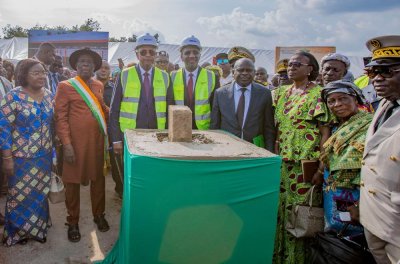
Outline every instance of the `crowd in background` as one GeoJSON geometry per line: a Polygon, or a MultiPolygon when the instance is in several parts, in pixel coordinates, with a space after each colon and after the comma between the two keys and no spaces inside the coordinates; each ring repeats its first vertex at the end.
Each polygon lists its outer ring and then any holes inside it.
{"type": "Polygon", "coordinates": [[[67,237],[72,242],[79,242],[80,185],[90,185],[93,220],[100,231],[105,232],[110,229],[105,216],[105,184],[103,172],[104,162],[108,154],[117,195],[123,198],[123,132],[127,129],[167,129],[168,105],[186,105],[192,110],[192,129],[222,129],[282,157],[281,181],[273,263],[311,263],[312,238],[297,238],[287,231],[287,225],[294,206],[304,202],[317,185],[315,202],[324,208],[325,232],[334,231],[368,247],[373,256],[369,263],[396,263],[400,260],[400,58],[400,36],[385,36],[372,39],[366,43],[372,55],[365,66],[365,74],[354,78],[349,70],[351,61],[344,55],[336,53],[326,54],[319,63],[311,53],[300,51],[276,64],[276,73],[270,78],[265,68],[253,66],[257,58],[245,47],[232,47],[228,53],[216,54],[212,63],[199,65],[202,47],[199,40],[193,36],[184,39],[180,47],[183,68],[171,63],[167,52],[157,50],[158,43],[149,33],[138,38],[135,52],[139,62],[126,64],[119,58],[119,67],[112,71],[108,62],[88,48],[76,51],[68,58],[71,69],[65,68],[52,43],[42,43],[34,58],[22,60],[15,66],[6,60],[0,62],[0,141],[2,169],[1,186],[5,176],[7,184],[7,198],[4,216],[0,215],[0,223],[4,225],[3,243],[8,246],[27,243],[31,239],[44,243],[51,223],[47,198],[52,170],[56,167],[66,187],[67,237]],[[303,161],[314,161],[315,169],[311,174],[304,171],[303,161]],[[59,164],[52,164],[55,156],[59,164]]]}

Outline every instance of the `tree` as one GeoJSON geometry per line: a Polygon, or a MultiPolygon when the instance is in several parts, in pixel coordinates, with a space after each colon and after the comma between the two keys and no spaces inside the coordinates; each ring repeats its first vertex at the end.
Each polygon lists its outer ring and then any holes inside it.
{"type": "Polygon", "coordinates": [[[100,24],[98,21],[93,19],[94,18],[89,18],[81,25],[80,26],[76,25],[72,27],[72,31],[98,31],[101,29],[100,24]]]}
{"type": "Polygon", "coordinates": [[[155,40],[156,38],[157,43],[160,43],[159,36],[159,35],[157,32],[154,36],[155,40]]]}
{"type": "Polygon", "coordinates": [[[17,25],[13,26],[12,26],[9,24],[6,25],[6,26],[2,28],[3,33],[3,37],[6,39],[9,39],[15,37],[28,37],[28,30],[23,28],[22,27],[17,25]]]}

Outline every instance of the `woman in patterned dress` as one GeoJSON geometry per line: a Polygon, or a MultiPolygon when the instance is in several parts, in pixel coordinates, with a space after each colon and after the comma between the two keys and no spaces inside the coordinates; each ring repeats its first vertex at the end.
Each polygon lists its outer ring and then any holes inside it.
{"type": "Polygon", "coordinates": [[[3,243],[8,246],[18,243],[25,244],[30,238],[42,243],[46,242],[47,231],[51,224],[49,216],[48,194],[50,185],[53,124],[53,100],[51,92],[44,88],[47,73],[43,65],[38,61],[31,59],[27,59],[20,62],[18,80],[22,86],[17,87],[6,94],[0,104],[0,146],[2,151],[3,167],[4,174],[8,179],[8,190],[5,213],[5,221],[3,243]]]}
{"type": "Polygon", "coordinates": [[[294,81],[293,85],[281,87],[275,91],[275,118],[278,130],[276,146],[276,152],[283,158],[281,176],[281,187],[278,214],[278,223],[276,235],[274,258],[273,263],[307,263],[308,249],[306,239],[297,239],[285,230],[287,221],[288,215],[293,205],[304,201],[306,193],[313,184],[322,184],[323,163],[310,182],[305,182],[301,167],[301,160],[318,160],[322,146],[329,136],[329,128],[326,124],[329,120],[329,112],[320,95],[321,87],[312,82],[318,77],[319,68],[318,63],[312,54],[305,52],[298,52],[290,58],[288,65],[288,77],[294,81]]]}

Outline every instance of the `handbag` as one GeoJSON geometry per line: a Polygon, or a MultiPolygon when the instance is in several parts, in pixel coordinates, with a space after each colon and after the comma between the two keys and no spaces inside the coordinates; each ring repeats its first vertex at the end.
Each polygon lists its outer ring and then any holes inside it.
{"type": "Polygon", "coordinates": [[[324,233],[324,232],[317,233],[314,241],[311,245],[311,254],[310,263],[315,264],[345,264],[349,263],[354,264],[376,264],[374,259],[368,248],[364,235],[358,236],[358,241],[354,236],[350,241],[349,237],[345,237],[342,235],[349,225],[347,223],[339,233],[331,232],[324,233]]]}
{"type": "Polygon", "coordinates": [[[64,185],[60,176],[58,176],[55,172],[51,172],[50,187],[49,195],[48,197],[51,203],[55,204],[58,203],[65,202],[65,190],[64,185]]]}
{"type": "Polygon", "coordinates": [[[324,209],[321,207],[317,207],[313,206],[313,193],[314,195],[316,184],[307,192],[304,202],[300,204],[293,205],[291,210],[288,216],[288,220],[286,226],[286,230],[291,234],[297,238],[314,237],[316,233],[324,230],[324,209]]]}

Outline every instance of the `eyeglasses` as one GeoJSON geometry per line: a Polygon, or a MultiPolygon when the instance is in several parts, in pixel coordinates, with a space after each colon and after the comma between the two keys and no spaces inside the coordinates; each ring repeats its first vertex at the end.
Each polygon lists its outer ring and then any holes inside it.
{"type": "Polygon", "coordinates": [[[396,69],[393,69],[389,67],[374,67],[376,68],[371,68],[366,70],[366,72],[368,76],[370,79],[374,79],[377,75],[381,75],[384,78],[392,78],[395,73],[396,72],[400,72],[400,68],[396,69]]]}
{"type": "Polygon", "coordinates": [[[284,79],[288,79],[288,77],[287,73],[278,73],[279,78],[284,79]]]}
{"type": "Polygon", "coordinates": [[[217,62],[218,65],[224,64],[228,64],[229,62],[229,60],[227,59],[218,59],[217,62]]]}
{"type": "Polygon", "coordinates": [[[30,71],[32,72],[27,72],[30,74],[35,77],[41,76],[39,75],[46,76],[47,74],[47,72],[45,71],[30,71]]]}
{"type": "Polygon", "coordinates": [[[292,68],[295,67],[293,68],[298,68],[302,66],[309,66],[309,64],[305,64],[300,62],[289,62],[288,65],[288,67],[292,68]]]}
{"type": "Polygon", "coordinates": [[[139,51],[139,54],[142,56],[147,56],[147,55],[151,56],[155,56],[156,54],[157,53],[153,50],[143,50],[143,49],[139,51]]]}

